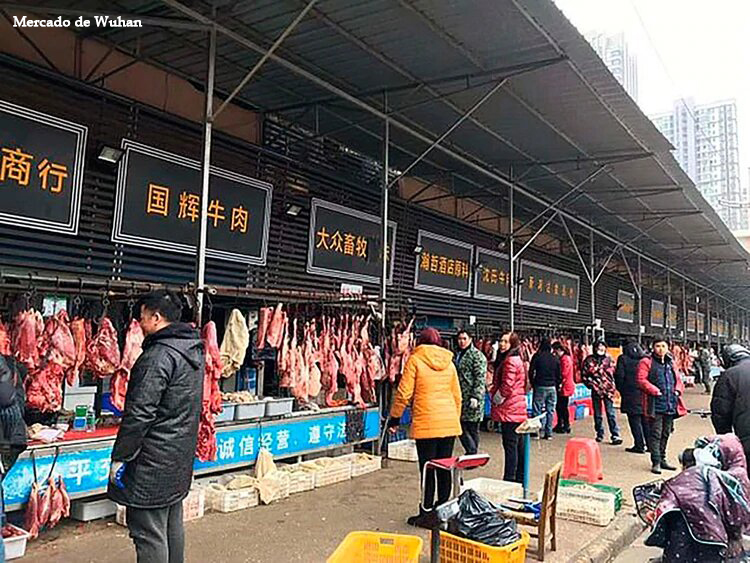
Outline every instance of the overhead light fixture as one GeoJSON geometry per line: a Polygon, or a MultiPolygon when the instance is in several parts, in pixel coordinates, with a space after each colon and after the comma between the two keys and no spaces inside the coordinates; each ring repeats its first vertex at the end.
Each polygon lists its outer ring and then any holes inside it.
{"type": "Polygon", "coordinates": [[[423,250],[423,246],[418,244],[418,245],[415,246],[413,251],[415,255],[417,255],[421,254],[423,250]]]}
{"type": "Polygon", "coordinates": [[[478,271],[483,269],[484,268],[484,264],[480,262],[479,261],[476,265],[476,270],[478,271]]]}
{"type": "Polygon", "coordinates": [[[519,286],[523,285],[526,283],[526,279],[522,277],[519,277],[517,280],[516,284],[519,286]]]}
{"type": "Polygon", "coordinates": [[[506,246],[508,241],[504,240],[500,242],[499,242],[497,246],[497,247],[499,250],[503,250],[506,246]]]}
{"type": "Polygon", "coordinates": [[[295,204],[288,204],[286,207],[285,213],[288,215],[295,217],[299,215],[302,210],[302,206],[295,204]]]}
{"type": "Polygon", "coordinates": [[[97,158],[102,161],[112,164],[117,164],[124,153],[122,149],[111,147],[112,146],[103,145],[100,149],[97,158]]]}

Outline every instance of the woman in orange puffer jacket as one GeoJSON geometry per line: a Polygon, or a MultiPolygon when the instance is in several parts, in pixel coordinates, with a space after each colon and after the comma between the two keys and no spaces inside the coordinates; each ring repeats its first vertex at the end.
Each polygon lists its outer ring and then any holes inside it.
{"type": "MultiPolygon", "coordinates": [[[[392,429],[398,426],[403,412],[408,404],[412,403],[412,418],[411,435],[416,441],[419,460],[420,476],[428,460],[452,457],[455,437],[461,434],[460,418],[462,401],[459,383],[452,352],[441,346],[442,341],[437,330],[429,327],[421,331],[417,345],[406,364],[391,408],[389,425],[392,429]]],[[[435,504],[435,481],[437,476],[437,506],[448,500],[451,492],[451,477],[448,472],[428,470],[420,515],[408,519],[409,525],[420,525],[426,511],[431,510],[435,504]]]]}
{"type": "Polygon", "coordinates": [[[506,333],[501,338],[495,373],[490,393],[492,401],[491,418],[495,421],[501,423],[502,440],[505,457],[504,480],[522,483],[524,472],[524,458],[523,441],[516,430],[527,418],[526,391],[527,374],[520,356],[520,339],[516,333],[506,333]]]}

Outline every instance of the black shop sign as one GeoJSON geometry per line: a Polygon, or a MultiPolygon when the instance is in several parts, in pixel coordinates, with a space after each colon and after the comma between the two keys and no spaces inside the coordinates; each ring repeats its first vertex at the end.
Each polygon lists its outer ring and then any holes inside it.
{"type": "Polygon", "coordinates": [[[665,318],[664,302],[657,300],[651,300],[650,325],[653,327],[664,327],[664,316],[665,318]]]}
{"type": "Polygon", "coordinates": [[[669,308],[669,329],[676,329],[678,325],[678,306],[670,303],[669,308]]]}
{"type": "Polygon", "coordinates": [[[687,331],[690,333],[696,333],[696,310],[688,310],[687,321],[687,331]]]}
{"type": "Polygon", "coordinates": [[[616,317],[617,321],[627,323],[633,323],[635,320],[635,295],[634,293],[618,290],[617,305],[617,313],[616,317]]]}
{"type": "Polygon", "coordinates": [[[698,332],[699,334],[704,335],[706,332],[706,315],[703,313],[698,312],[700,313],[697,314],[698,332]]]}
{"type": "MultiPolygon", "coordinates": [[[[125,152],[119,163],[113,242],[190,254],[195,253],[198,239],[201,205],[201,167],[199,162],[125,139],[121,143],[125,152]]],[[[258,265],[264,265],[266,261],[272,192],[272,186],[265,182],[211,166],[207,218],[207,257],[258,265]]]]}
{"type": "Polygon", "coordinates": [[[522,282],[519,291],[519,302],[524,305],[562,311],[578,312],[579,302],[580,278],[576,275],[531,262],[522,260],[521,265],[522,282]]]}
{"type": "MultiPolygon", "coordinates": [[[[308,247],[307,272],[349,280],[373,283],[377,283],[381,280],[382,270],[381,218],[354,209],[317,199],[312,199],[308,247]]],[[[397,224],[389,220],[388,227],[388,283],[392,283],[397,224]]]]}
{"type": "Polygon", "coordinates": [[[87,127],[0,100],[0,222],[18,226],[68,234],[77,234],[79,220],[87,131],[87,127]]]}
{"type": "Polygon", "coordinates": [[[508,255],[482,248],[477,247],[476,251],[477,255],[477,268],[474,289],[474,297],[478,299],[506,302],[509,301],[510,287],[510,263],[508,255]]]}
{"type": "Polygon", "coordinates": [[[426,231],[420,230],[418,234],[418,246],[422,250],[416,257],[415,282],[415,288],[427,291],[457,295],[470,296],[473,258],[473,245],[426,231]]]}

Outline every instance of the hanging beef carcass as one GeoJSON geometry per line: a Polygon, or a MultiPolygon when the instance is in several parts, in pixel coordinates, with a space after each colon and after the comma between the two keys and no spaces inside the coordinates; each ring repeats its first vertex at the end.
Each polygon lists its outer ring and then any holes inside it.
{"type": "Polygon", "coordinates": [[[50,477],[48,480],[48,488],[47,492],[49,497],[50,507],[49,518],[46,526],[50,529],[55,527],[63,517],[64,505],[64,501],[61,493],[58,487],[57,482],[54,478],[50,477]]]}
{"type": "Polygon", "coordinates": [[[87,368],[97,377],[104,377],[113,375],[115,371],[121,362],[120,353],[116,331],[110,319],[106,316],[101,319],[98,332],[89,342],[87,346],[87,368]]]}
{"type": "Polygon", "coordinates": [[[30,310],[22,311],[16,315],[13,334],[13,349],[17,360],[26,366],[29,370],[36,369],[39,365],[39,346],[38,339],[41,338],[44,328],[44,323],[40,314],[31,308],[30,310]]]}
{"type": "Polygon", "coordinates": [[[320,393],[322,389],[322,374],[318,364],[320,359],[319,340],[317,333],[316,323],[313,319],[308,328],[308,334],[305,343],[305,349],[304,356],[309,372],[308,395],[310,399],[315,399],[320,393]]]}
{"type": "Polygon", "coordinates": [[[282,345],[278,355],[278,366],[279,388],[290,388],[292,384],[292,373],[291,371],[293,362],[292,353],[292,346],[290,341],[291,337],[291,330],[289,324],[288,319],[285,320],[282,337],[282,345]]]}
{"type": "Polygon", "coordinates": [[[111,399],[112,405],[121,412],[124,412],[126,396],[130,373],[136,361],[142,352],[142,345],[145,338],[139,322],[134,319],[132,319],[125,340],[125,344],[120,365],[119,365],[111,379],[110,383],[111,399]]]}
{"type": "Polygon", "coordinates": [[[204,327],[201,334],[205,352],[205,363],[202,406],[199,427],[196,455],[200,461],[212,461],[216,459],[217,448],[215,424],[215,417],[222,411],[221,394],[219,383],[222,371],[222,363],[217,338],[216,324],[210,320],[204,327]]]}
{"type": "Polygon", "coordinates": [[[75,341],[71,332],[69,319],[66,311],[63,310],[58,312],[47,320],[42,338],[39,341],[39,348],[40,358],[59,364],[67,374],[74,370],[77,357],[75,341]]]}
{"type": "Polygon", "coordinates": [[[31,486],[31,490],[28,501],[25,514],[24,525],[25,530],[30,534],[30,539],[32,540],[37,538],[40,526],[39,523],[39,485],[34,481],[31,486]]]}
{"type": "Polygon", "coordinates": [[[0,355],[8,356],[11,355],[11,343],[10,332],[8,326],[4,323],[0,321],[0,355]]]}
{"type": "Polygon", "coordinates": [[[280,302],[273,311],[266,335],[266,341],[269,346],[273,348],[279,348],[282,344],[284,321],[286,314],[283,310],[283,306],[280,302]]]}
{"type": "Polygon", "coordinates": [[[256,337],[256,349],[263,349],[266,347],[267,333],[273,313],[273,309],[271,308],[264,307],[259,310],[258,327],[256,337]]]}
{"type": "Polygon", "coordinates": [[[238,371],[244,362],[249,342],[249,333],[245,319],[241,312],[237,309],[233,309],[230,316],[221,345],[220,350],[221,359],[223,364],[222,376],[226,378],[230,377],[238,371]]]}
{"type": "Polygon", "coordinates": [[[86,321],[80,317],[75,317],[70,324],[70,329],[75,345],[75,360],[74,365],[67,373],[66,377],[68,385],[74,385],[80,374],[82,368],[86,360],[87,354],[87,332],[86,321]]]}
{"type": "Polygon", "coordinates": [[[323,318],[323,330],[321,336],[321,383],[322,387],[325,392],[325,404],[330,407],[346,404],[346,401],[338,401],[333,398],[338,390],[338,382],[339,364],[334,349],[333,333],[335,330],[335,323],[333,319],[323,318]]]}

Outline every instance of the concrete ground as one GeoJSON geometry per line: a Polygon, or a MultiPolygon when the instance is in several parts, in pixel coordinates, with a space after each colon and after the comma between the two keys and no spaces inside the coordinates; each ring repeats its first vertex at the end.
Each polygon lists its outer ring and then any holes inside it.
{"type": "MultiPolygon", "coordinates": [[[[300,561],[311,563],[324,562],[350,530],[382,531],[421,535],[425,540],[425,554],[428,546],[428,534],[405,525],[406,518],[416,512],[419,490],[416,464],[390,461],[384,470],[351,481],[296,495],[276,504],[229,514],[208,513],[202,519],[186,524],[186,559],[190,562],[263,562],[300,561]]],[[[30,544],[24,563],[109,562],[116,563],[134,561],[134,551],[125,529],[111,522],[105,521],[83,524],[67,521],[30,544]]],[[[624,416],[619,418],[625,443],[621,448],[602,444],[605,479],[604,483],[623,487],[627,503],[632,504],[631,487],[651,480],[649,456],[625,453],[624,448],[633,444],[624,416]]],[[[608,531],[603,528],[560,520],[558,551],[548,555],[547,562],[567,562],[584,546],[608,531]]],[[[545,472],[564,456],[565,437],[556,436],[552,441],[532,441],[532,488],[540,488],[545,472]]],[[[669,446],[669,457],[676,464],[677,454],[698,436],[711,432],[710,421],[695,415],[689,415],[676,422],[676,430],[669,446]]],[[[499,434],[482,433],[481,448],[492,456],[491,464],[471,473],[468,478],[483,476],[501,478],[503,457],[499,434]]],[[[691,388],[686,395],[688,408],[707,408],[708,397],[691,388]]],[[[573,436],[593,437],[593,422],[591,418],[574,423],[573,436]]],[[[623,555],[622,561],[647,561],[645,556],[623,555]]]]}

